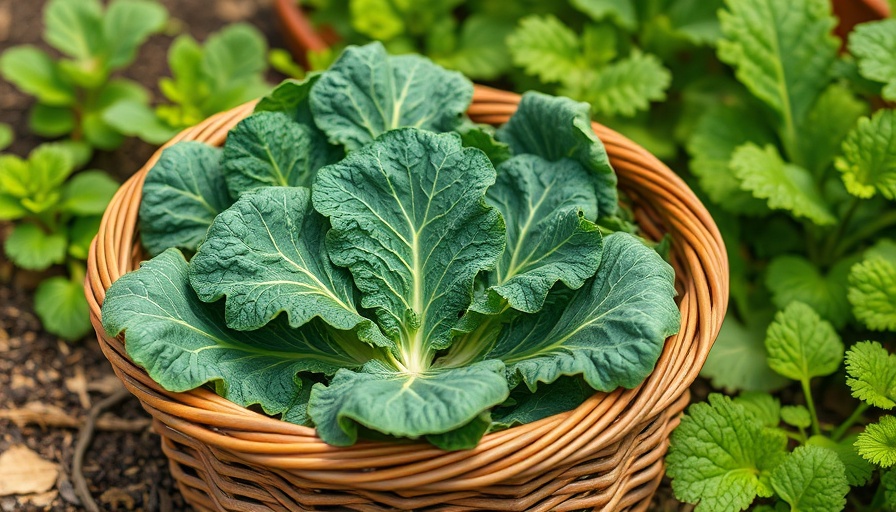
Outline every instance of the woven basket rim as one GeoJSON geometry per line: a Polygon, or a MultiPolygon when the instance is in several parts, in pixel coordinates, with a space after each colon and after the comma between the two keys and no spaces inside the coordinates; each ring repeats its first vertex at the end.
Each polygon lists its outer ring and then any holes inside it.
{"type": "MultiPolygon", "coordinates": [[[[720,328],[728,301],[728,265],[724,245],[712,218],[683,180],[647,151],[621,135],[594,122],[593,127],[605,145],[619,176],[620,187],[627,190],[636,205],[646,204],[646,197],[663,199],[644,206],[662,208],[658,218],[669,225],[661,225],[646,213],[638,218],[643,229],[654,237],[666,230],[673,231],[673,256],[682,315],[682,331],[667,340],[662,355],[650,376],[636,388],[596,394],[572,411],[486,435],[476,449],[459,452],[445,452],[425,443],[395,444],[363,441],[347,448],[323,444],[312,428],[294,425],[245,409],[201,388],[183,393],[165,392],[127,357],[122,338],[110,338],[101,330],[100,309],[107,287],[125,272],[136,268],[142,253],[135,224],[143,180],[163,149],[181,140],[200,140],[220,146],[231,126],[252,112],[253,102],[214,116],[178,135],[163,147],[119,189],[103,217],[101,228],[90,249],[85,287],[90,313],[101,346],[119,378],[164,427],[188,435],[240,461],[298,475],[324,488],[356,488],[370,491],[441,492],[467,491],[513,479],[526,478],[561,464],[570,464],[614,445],[625,433],[673,407],[675,414],[684,407],[681,398],[697,375],[720,328]],[[682,267],[696,274],[684,276],[682,267]]],[[[469,114],[476,122],[502,123],[516,109],[520,95],[477,85],[469,114]]]]}

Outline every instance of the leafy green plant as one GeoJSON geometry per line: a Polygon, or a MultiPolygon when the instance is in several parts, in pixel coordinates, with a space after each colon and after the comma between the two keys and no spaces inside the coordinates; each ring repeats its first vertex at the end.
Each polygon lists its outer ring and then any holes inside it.
{"type": "Polygon", "coordinates": [[[495,0],[444,0],[424,2],[381,0],[313,0],[302,4],[310,6],[316,24],[333,30],[348,44],[380,39],[391,53],[421,52],[445,67],[459,70],[474,79],[514,85],[519,91],[533,89],[591,103],[596,118],[628,135],[662,158],[674,158],[692,123],[692,119],[706,101],[719,96],[719,82],[707,76],[707,68],[718,67],[711,48],[721,33],[715,13],[722,5],[722,0],[573,0],[566,2],[535,0],[508,3],[495,0]],[[677,106],[648,109],[670,96],[683,99],[677,106]]]}
{"type": "Polygon", "coordinates": [[[35,294],[35,310],[47,331],[72,341],[82,338],[91,330],[86,299],[83,294],[84,266],[90,244],[99,226],[101,215],[119,185],[102,171],[92,170],[73,173],[88,160],[89,148],[73,143],[47,143],[35,149],[26,160],[13,155],[0,155],[0,220],[13,222],[14,226],[4,244],[4,252],[15,265],[26,270],[44,271],[56,265],[64,265],[68,276],[54,276],[43,279],[35,294]]]}
{"type": "Polygon", "coordinates": [[[121,132],[154,144],[160,144],[167,141],[182,129],[196,124],[214,114],[237,106],[267,93],[271,87],[264,81],[264,74],[267,69],[267,44],[262,34],[250,25],[238,22],[211,34],[202,46],[188,34],[181,35],[172,43],[168,53],[168,64],[173,76],[160,79],[159,88],[169,103],[150,108],[146,102],[134,99],[120,102],[103,112],[103,120],[121,132]]]}
{"type": "Polygon", "coordinates": [[[124,133],[108,123],[107,112],[123,103],[148,104],[149,93],[136,82],[113,76],[114,72],[125,68],[133,62],[140,46],[151,35],[161,30],[167,20],[167,13],[162,6],[151,0],[112,0],[105,9],[100,0],[49,0],[44,10],[44,41],[65,56],[57,60],[39,48],[27,45],[10,48],[0,56],[0,74],[24,92],[34,96],[37,101],[30,111],[29,126],[34,133],[47,137],[67,136],[76,141],[83,141],[93,147],[109,150],[118,147],[124,139],[124,133]]]}
{"type": "Polygon", "coordinates": [[[242,406],[255,404],[287,421],[314,426],[328,444],[349,445],[365,434],[426,440],[447,450],[473,447],[487,430],[535,420],[576,406],[590,393],[637,386],[652,370],[666,338],[680,327],[671,267],[652,249],[628,233],[603,234],[595,221],[617,219],[616,179],[603,146],[590,129],[588,105],[537,93],[525,94],[516,115],[496,132],[462,119],[474,91],[469,80],[416,55],[388,56],[381,44],[348,48],[330,69],[303,82],[286,81],[230,132],[222,150],[191,141],[168,148],[147,176],[141,206],[141,235],[152,259],[111,285],[102,308],[103,325],[110,335],[126,334],[128,355],[167,389],[182,391],[213,382],[218,392],[242,406]]]}

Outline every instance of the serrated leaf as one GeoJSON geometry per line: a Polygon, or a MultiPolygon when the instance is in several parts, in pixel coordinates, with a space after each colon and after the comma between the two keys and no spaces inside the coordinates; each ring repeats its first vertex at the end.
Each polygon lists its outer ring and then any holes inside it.
{"type": "Polygon", "coordinates": [[[886,505],[891,508],[896,508],[896,470],[891,469],[887,470],[881,471],[880,484],[883,488],[886,505]]]}
{"type": "Polygon", "coordinates": [[[851,53],[857,58],[859,71],[862,76],[868,79],[884,83],[882,95],[887,100],[896,101],[896,46],[896,20],[890,19],[880,21],[858,24],[850,34],[848,46],[851,53]]]}
{"type": "Polygon", "coordinates": [[[666,91],[671,83],[671,74],[656,56],[635,51],[627,57],[611,63],[599,69],[588,69],[567,73],[560,89],[560,94],[589,102],[593,106],[595,113],[607,116],[619,115],[625,117],[631,117],[649,108],[651,102],[664,100],[666,91]]]}
{"type": "Polygon", "coordinates": [[[835,442],[829,438],[822,435],[816,435],[810,437],[806,442],[807,445],[814,445],[823,447],[835,452],[840,460],[844,464],[847,481],[850,486],[861,486],[866,484],[871,478],[875,468],[871,463],[859,455],[857,450],[854,446],[857,435],[849,436],[838,442],[835,442]]]}
{"type": "Polygon", "coordinates": [[[858,435],[855,445],[860,455],[875,464],[884,468],[888,468],[896,464],[896,417],[888,415],[880,418],[878,423],[868,424],[863,432],[858,435]]]}
{"type": "Polygon", "coordinates": [[[838,334],[830,323],[821,319],[812,308],[802,302],[793,302],[777,314],[774,321],[768,328],[766,342],[769,366],[778,373],[792,380],[807,382],[814,377],[829,375],[837,370],[843,358],[844,346],[838,334]]]}
{"type": "MultiPolygon", "coordinates": [[[[422,358],[427,351],[448,347],[450,332],[460,313],[468,309],[474,277],[483,269],[492,267],[504,246],[503,222],[497,210],[485,206],[482,200],[486,189],[495,181],[495,172],[485,155],[476,149],[462,148],[458,135],[438,134],[410,128],[387,132],[371,144],[351,153],[343,160],[319,172],[312,194],[315,209],[330,218],[333,227],[328,236],[329,256],[338,265],[348,267],[363,294],[362,305],[376,310],[380,325],[391,338],[399,340],[401,353],[412,352],[411,359],[422,358]]],[[[421,361],[404,361],[413,366],[421,361]]]]}
{"type": "Polygon", "coordinates": [[[851,268],[849,275],[848,301],[852,304],[854,313],[857,319],[870,329],[881,331],[891,331],[896,330],[896,263],[880,257],[871,257],[851,268]]]}
{"type": "Polygon", "coordinates": [[[15,265],[25,270],[44,270],[55,264],[64,263],[67,243],[65,234],[55,233],[46,233],[39,226],[29,223],[23,223],[15,226],[5,241],[4,247],[6,254],[15,265]]]}
{"type": "Polygon", "coordinates": [[[710,393],[707,403],[692,404],[678,426],[672,433],[670,451],[666,458],[667,473],[672,479],[672,488],[677,498],[688,503],[697,503],[696,512],[740,510],[747,508],[757,496],[768,497],[773,493],[768,480],[774,469],[785,459],[787,439],[782,431],[764,427],[760,421],[750,416],[743,406],[733,403],[729,397],[710,393]]]}
{"type": "Polygon", "coordinates": [[[528,74],[538,76],[543,82],[560,82],[569,74],[575,72],[583,65],[579,39],[575,32],[554,16],[549,15],[531,15],[520,20],[516,29],[507,38],[507,46],[515,65],[523,67],[528,74]]]}
{"type": "Polygon", "coordinates": [[[577,162],[567,159],[552,163],[535,155],[518,155],[499,166],[497,182],[486,192],[486,201],[502,214],[506,226],[507,242],[502,256],[498,259],[494,272],[489,273],[490,290],[506,300],[510,307],[523,312],[534,313],[540,310],[550,289],[559,281],[571,289],[577,289],[596,272],[601,258],[602,236],[597,227],[584,217],[595,218],[597,211],[597,199],[591,186],[589,173],[577,162]]]}
{"type": "Polygon", "coordinates": [[[167,19],[167,11],[163,6],[154,1],[148,0],[116,0],[110,3],[102,20],[102,31],[105,41],[105,46],[109,52],[106,63],[110,69],[118,69],[129,65],[135,59],[137,50],[150,36],[163,28],[167,19]]]}
{"type": "Polygon", "coordinates": [[[334,155],[327,143],[316,137],[307,126],[291,120],[287,114],[279,112],[258,112],[241,121],[230,132],[224,145],[222,169],[231,197],[238,197],[244,193],[260,187],[272,186],[293,187],[310,187],[318,169],[332,162],[334,155]]]}
{"type": "Polygon", "coordinates": [[[816,176],[821,176],[831,163],[850,130],[862,115],[866,114],[868,110],[867,102],[859,100],[846,86],[834,82],[824,90],[808,112],[805,121],[800,124],[799,137],[806,168],[816,176]]]}
{"type": "Polygon", "coordinates": [[[447,71],[416,55],[389,56],[379,42],[360,47],[349,47],[311,89],[311,108],[316,122],[334,144],[343,144],[350,150],[358,149],[387,131],[403,127],[414,127],[439,132],[449,131],[457,125],[472,100],[472,84],[459,73],[447,71]]]}
{"type": "Polygon", "coordinates": [[[803,257],[799,256],[784,255],[772,259],[766,270],[765,284],[772,293],[773,302],[781,310],[795,300],[805,303],[837,328],[843,327],[850,318],[847,294],[849,270],[853,260],[845,260],[838,262],[825,274],[815,265],[803,257]]]}
{"type": "Polygon", "coordinates": [[[233,203],[228,191],[220,166],[222,150],[194,141],[183,141],[163,150],[161,157],[148,173],[143,187],[139,218],[142,243],[150,255],[156,255],[171,247],[175,247],[192,252],[196,250],[205,237],[208,229],[215,217],[233,203]]]}
{"type": "Polygon", "coordinates": [[[56,49],[64,54],[79,60],[87,60],[99,56],[105,48],[103,37],[102,23],[103,11],[102,4],[97,0],[50,0],[44,10],[44,40],[56,49]]]}
{"type": "Polygon", "coordinates": [[[497,139],[508,144],[514,154],[534,154],[551,161],[557,161],[567,157],[576,160],[592,173],[594,186],[598,201],[598,218],[614,216],[618,209],[618,198],[616,188],[617,179],[603,145],[594,133],[590,119],[590,108],[587,104],[530,91],[523,95],[517,110],[506,124],[497,131],[497,139]]]}
{"type": "Polygon", "coordinates": [[[737,320],[733,313],[728,313],[725,318],[718,336],[701,371],[701,375],[710,379],[714,387],[721,388],[730,393],[737,390],[752,391],[770,391],[778,389],[787,384],[787,380],[771,370],[767,363],[767,354],[764,342],[767,325],[767,320],[753,319],[746,325],[737,320]]]}
{"type": "Polygon", "coordinates": [[[789,425],[803,429],[808,428],[811,424],[811,419],[809,411],[805,406],[800,405],[782,406],[781,413],[781,419],[789,425]]]}
{"type": "Polygon", "coordinates": [[[835,452],[820,446],[807,445],[798,447],[790,454],[772,472],[770,481],[779,497],[791,506],[791,510],[797,510],[811,512],[824,512],[843,509],[846,504],[846,496],[850,489],[847,481],[845,467],[835,452]]]}
{"type": "Polygon", "coordinates": [[[499,430],[517,425],[530,423],[550,416],[572,410],[582,404],[595,391],[580,377],[562,377],[550,384],[542,384],[533,392],[523,385],[518,386],[512,391],[507,403],[503,404],[492,413],[492,423],[491,430],[499,430]]]}
{"type": "Polygon", "coordinates": [[[852,391],[853,396],[871,405],[882,409],[889,410],[896,406],[896,355],[890,353],[877,342],[867,341],[862,341],[853,345],[846,353],[845,362],[847,377],[846,382],[852,391]]]}
{"type": "Polygon", "coordinates": [[[232,206],[217,216],[208,231],[207,237],[190,263],[190,281],[197,295],[204,302],[214,302],[226,296],[225,317],[228,327],[242,331],[259,329],[284,312],[292,328],[301,327],[316,317],[339,330],[357,330],[364,340],[385,347],[389,342],[372,322],[360,315],[354,298],[355,290],[348,271],[332,266],[326,253],[325,240],[329,225],[325,218],[312,209],[309,189],[301,187],[267,187],[245,194],[232,206]]]}
{"type": "Polygon", "coordinates": [[[71,280],[65,277],[55,276],[42,281],[35,291],[34,302],[35,311],[47,331],[69,341],[77,341],[93,330],[90,322],[89,307],[84,294],[83,283],[71,280]]]}
{"type": "Polygon", "coordinates": [[[630,30],[636,28],[638,20],[635,5],[632,0],[571,0],[571,5],[583,13],[589,16],[592,20],[601,21],[608,18],[621,27],[625,28],[630,30]]]}
{"type": "Polygon", "coordinates": [[[741,182],[742,188],[751,192],[755,197],[767,200],[769,208],[786,210],[796,217],[804,217],[821,226],[834,224],[837,218],[831,213],[818,188],[810,172],[801,167],[784,162],[774,145],[766,145],[763,149],[750,142],[738,147],[732,155],[730,165],[735,175],[741,182]]]}
{"type": "MultiPolygon", "coordinates": [[[[837,57],[839,42],[831,32],[837,21],[831,14],[830,3],[826,0],[796,0],[784,3],[774,0],[727,0],[728,10],[719,11],[719,17],[725,38],[718,42],[718,55],[721,60],[735,67],[737,79],[778,114],[783,142],[789,153],[797,152],[797,128],[828,83],[830,70],[837,57]]],[[[800,161],[798,155],[790,154],[790,158],[800,161]]]]}
{"type": "Polygon", "coordinates": [[[63,188],[61,201],[59,208],[63,211],[78,215],[89,215],[102,214],[120,185],[104,171],[92,170],[78,173],[67,182],[63,188]]]}
{"type": "Polygon", "coordinates": [[[511,56],[505,40],[513,30],[513,24],[507,21],[479,14],[472,14],[464,21],[460,31],[457,47],[451,52],[444,56],[430,55],[434,62],[451,69],[456,69],[473,80],[493,80],[505,73],[510,66],[511,56]]]}
{"type": "Polygon", "coordinates": [[[41,103],[51,106],[69,106],[75,102],[75,94],[74,87],[64,79],[55,63],[48,54],[34,46],[24,45],[5,50],[0,57],[0,71],[5,79],[11,82],[22,91],[35,96],[41,103]]]}
{"type": "Polygon", "coordinates": [[[850,194],[862,198],[869,198],[878,193],[890,200],[896,199],[896,111],[881,109],[870,118],[861,118],[856,126],[848,134],[842,146],[843,156],[836,159],[836,167],[842,174],[843,181],[850,194]]]}
{"type": "Polygon", "coordinates": [[[374,359],[359,371],[339,370],[328,386],[320,384],[313,387],[309,404],[309,413],[317,428],[318,435],[327,442],[338,446],[351,445],[356,441],[359,425],[393,436],[415,439],[427,435],[444,433],[467,425],[487,409],[504,401],[509,393],[503,373],[504,368],[500,361],[484,361],[460,368],[444,369],[432,369],[418,375],[399,372],[374,359]]]}
{"type": "MultiPolygon", "coordinates": [[[[208,304],[199,300],[189,283],[187,262],[177,249],[169,249],[113,283],[107,292],[102,311],[103,327],[110,336],[125,335],[128,354],[133,361],[146,369],[149,375],[165,389],[177,392],[189,390],[213,381],[218,394],[242,406],[258,404],[269,414],[283,414],[286,421],[303,416],[302,382],[297,373],[304,371],[334,373],[340,368],[360,367],[366,359],[355,359],[341,348],[351,342],[321,322],[315,321],[298,330],[290,328],[285,322],[278,321],[256,331],[239,332],[225,327],[223,303],[208,304]]],[[[363,350],[364,346],[355,342],[354,351],[363,350]]],[[[373,348],[366,356],[373,357],[373,348]]]]}
{"type": "Polygon", "coordinates": [[[729,165],[734,150],[748,141],[763,145],[774,143],[774,136],[754,109],[737,106],[730,107],[716,106],[710,108],[701,117],[686,145],[687,150],[691,157],[690,168],[697,177],[701,187],[714,202],[731,213],[756,214],[765,212],[769,209],[763,202],[741,188],[741,181],[729,165]]]}
{"type": "Polygon", "coordinates": [[[734,400],[734,403],[741,405],[756,419],[760,421],[764,426],[774,428],[778,426],[782,418],[782,408],[779,400],[770,394],[764,392],[749,391],[740,393],[734,400]]]}
{"type": "Polygon", "coordinates": [[[633,387],[640,383],[652,370],[667,337],[677,332],[680,326],[680,313],[674,301],[673,270],[655,251],[626,233],[615,233],[605,238],[602,259],[597,274],[576,291],[549,295],[543,309],[535,314],[518,316],[503,328],[494,347],[483,359],[503,359],[512,382],[518,377],[533,391],[539,383],[551,383],[561,376],[582,374],[590,386],[599,391],[610,391],[618,387],[633,387]]]}

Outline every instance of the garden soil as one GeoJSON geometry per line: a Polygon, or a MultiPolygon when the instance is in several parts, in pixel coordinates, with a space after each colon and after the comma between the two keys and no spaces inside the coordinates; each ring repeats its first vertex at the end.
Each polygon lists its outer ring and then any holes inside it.
{"type": "MultiPolygon", "coordinates": [[[[189,510],[177,489],[159,445],[159,437],[151,431],[150,418],[133,396],[125,393],[93,336],[71,344],[43,331],[32,309],[33,294],[41,275],[15,269],[0,251],[0,512],[25,511],[77,511],[88,510],[75,491],[77,477],[82,475],[90,494],[101,510],[119,510],[177,512],[189,510]],[[81,435],[91,409],[99,403],[115,402],[92,423],[96,432],[90,436],[81,435]],[[73,464],[80,440],[85,446],[82,464],[73,464]],[[9,488],[17,483],[25,487],[19,489],[9,488]]],[[[187,31],[199,40],[229,23],[245,20],[265,32],[270,46],[283,47],[270,0],[162,0],[174,20],[172,34],[155,36],[142,48],[137,61],[124,75],[145,85],[158,97],[157,78],[168,75],[166,53],[176,31],[187,31]]],[[[0,51],[19,44],[34,44],[52,52],[41,40],[42,30],[41,14],[44,0],[0,0],[0,51]]],[[[13,126],[17,138],[8,151],[23,156],[42,141],[28,134],[27,113],[32,101],[9,84],[0,80],[0,120],[13,126]]],[[[109,171],[122,182],[140,168],[156,148],[131,138],[117,152],[99,152],[89,166],[109,171]]],[[[674,501],[667,481],[663,483],[649,510],[690,510],[674,501]]],[[[0,222],[0,241],[8,234],[10,226],[0,222]]],[[[272,82],[283,78],[271,75],[272,82]]]]}

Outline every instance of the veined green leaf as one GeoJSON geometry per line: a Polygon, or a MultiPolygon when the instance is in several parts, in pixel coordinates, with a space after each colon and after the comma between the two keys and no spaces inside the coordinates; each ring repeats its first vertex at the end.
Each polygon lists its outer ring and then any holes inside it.
{"type": "Polygon", "coordinates": [[[311,371],[331,374],[342,368],[358,368],[366,361],[342,349],[350,345],[355,352],[366,351],[365,357],[373,357],[375,350],[345,337],[343,332],[330,329],[322,322],[314,321],[298,330],[289,327],[286,322],[278,321],[258,330],[244,332],[228,329],[225,325],[223,303],[202,303],[189,285],[187,262],[177,249],[169,249],[113,283],[107,293],[102,312],[103,327],[110,336],[125,335],[127,351],[132,360],[144,367],[152,378],[167,390],[180,392],[213,382],[219,394],[240,405],[260,404],[268,414],[282,414],[288,422],[306,405],[300,402],[302,384],[298,372],[311,371]]]}
{"type": "Polygon", "coordinates": [[[872,464],[860,455],[854,445],[857,435],[850,435],[838,442],[835,442],[829,438],[823,435],[816,435],[811,437],[806,441],[806,445],[811,445],[820,446],[831,450],[836,454],[845,467],[846,478],[849,485],[854,486],[861,486],[866,484],[871,478],[875,468],[872,464]]]}
{"type": "Polygon", "coordinates": [[[778,496],[791,506],[791,510],[822,511],[842,510],[846,504],[846,496],[850,489],[846,476],[846,468],[834,451],[824,447],[812,445],[798,446],[783,462],[772,471],[770,481],[778,496]]]}
{"type": "Polygon", "coordinates": [[[133,62],[138,48],[147,40],[149,36],[161,30],[167,19],[167,11],[163,6],[153,0],[116,0],[110,3],[102,20],[105,45],[108,53],[106,65],[111,69],[118,69],[124,67],[133,62]]]}
{"type": "Polygon", "coordinates": [[[92,331],[88,304],[84,292],[83,283],[59,276],[43,280],[35,291],[34,304],[35,311],[40,319],[43,326],[47,331],[69,341],[76,341],[82,338],[92,331]]]}
{"type": "Polygon", "coordinates": [[[849,282],[848,299],[852,306],[857,319],[872,330],[889,331],[896,330],[896,262],[879,257],[872,256],[852,267],[849,274],[849,282]]]}
{"type": "Polygon", "coordinates": [[[354,300],[355,290],[349,273],[344,269],[333,267],[327,255],[325,238],[329,225],[325,218],[312,209],[309,189],[300,187],[266,187],[243,195],[234,205],[217,216],[208,231],[207,237],[190,263],[191,283],[199,298],[210,303],[226,296],[225,318],[228,327],[242,331],[259,329],[284,311],[291,327],[299,327],[318,317],[331,326],[343,330],[358,330],[363,340],[382,346],[390,344],[374,323],[360,315],[354,300]]]}
{"type": "Polygon", "coordinates": [[[457,129],[464,147],[472,147],[482,150],[488,157],[492,164],[496,167],[507,160],[512,156],[508,145],[495,139],[495,129],[490,125],[477,124],[470,121],[464,121],[457,129]]]}
{"type": "Polygon", "coordinates": [[[665,92],[671,83],[672,77],[669,71],[656,56],[638,51],[633,51],[628,57],[611,63],[600,69],[590,69],[578,70],[565,74],[563,84],[560,89],[560,94],[589,102],[597,114],[608,116],[618,115],[625,117],[633,117],[640,111],[648,110],[651,102],[665,100],[665,92]]]}
{"type": "Polygon", "coordinates": [[[881,95],[887,100],[896,101],[896,55],[896,18],[882,21],[858,24],[850,34],[848,47],[851,53],[856,56],[860,74],[867,79],[874,80],[885,84],[881,95]]]}
{"type": "Polygon", "coordinates": [[[776,372],[792,380],[807,382],[814,377],[830,375],[838,369],[843,358],[844,346],[839,336],[831,324],[823,320],[808,306],[799,302],[793,302],[775,316],[774,322],[769,326],[765,343],[768,353],[768,364],[776,372]]]}
{"type": "Polygon", "coordinates": [[[592,172],[594,187],[598,200],[598,218],[614,216],[618,209],[618,198],[616,188],[617,179],[603,145],[591,127],[589,104],[576,102],[567,98],[555,97],[536,92],[528,92],[523,95],[517,110],[507,123],[498,130],[497,139],[509,145],[514,154],[534,154],[552,162],[570,157],[592,172]]]}
{"type": "Polygon", "coordinates": [[[850,318],[847,294],[849,271],[854,262],[850,259],[838,262],[830,268],[826,274],[821,273],[818,267],[802,256],[784,255],[771,260],[766,270],[765,285],[771,291],[774,304],[781,310],[794,301],[799,301],[808,305],[826,320],[831,322],[836,328],[842,328],[850,318]]]}
{"type": "Polygon", "coordinates": [[[103,10],[102,5],[98,0],[50,0],[44,9],[44,40],[62,53],[76,59],[86,61],[101,55],[105,48],[102,25],[103,10]]]}
{"type": "Polygon", "coordinates": [[[866,459],[884,468],[888,468],[896,464],[896,417],[889,415],[880,418],[879,422],[867,425],[864,432],[860,433],[855,443],[859,453],[866,459]]]}
{"type": "Polygon", "coordinates": [[[805,164],[800,153],[798,128],[817,98],[829,83],[831,67],[836,59],[839,43],[832,30],[836,23],[828,0],[795,0],[783,3],[776,0],[727,0],[728,10],[720,11],[719,16],[725,38],[718,42],[718,54],[721,60],[735,67],[737,78],[757,97],[767,104],[778,114],[781,124],[779,131],[790,160],[798,164],[805,164]]]}
{"type": "Polygon", "coordinates": [[[287,114],[279,112],[258,112],[241,121],[229,134],[224,145],[223,170],[231,196],[236,197],[255,188],[269,186],[310,186],[318,169],[334,161],[334,153],[326,142],[315,137],[310,128],[291,120],[287,114]]]}
{"type": "Polygon", "coordinates": [[[580,376],[575,377],[563,377],[550,384],[542,384],[533,392],[526,386],[520,385],[512,391],[507,404],[503,404],[492,413],[493,420],[491,430],[497,430],[511,427],[516,425],[530,423],[557,414],[572,410],[582,404],[594,391],[580,376]]]}
{"type": "Polygon", "coordinates": [[[33,46],[23,45],[5,50],[0,57],[0,71],[5,79],[11,82],[23,92],[33,95],[43,104],[50,106],[69,106],[75,102],[75,93],[74,88],[71,84],[64,80],[57,66],[47,53],[33,46]]]}
{"type": "Polygon", "coordinates": [[[800,126],[800,141],[806,168],[819,178],[832,162],[845,138],[860,117],[868,112],[868,103],[860,100],[843,84],[834,83],[824,90],[807,114],[805,121],[800,126]]]}
{"type": "Polygon", "coordinates": [[[890,353],[877,342],[867,341],[862,341],[853,345],[846,353],[845,362],[847,376],[846,383],[850,388],[854,397],[878,408],[889,410],[896,407],[896,355],[890,353]]]}
{"type": "Polygon", "coordinates": [[[657,253],[629,234],[615,233],[605,238],[602,259],[597,274],[575,292],[550,294],[543,309],[535,314],[518,316],[503,329],[495,345],[483,358],[504,360],[512,381],[518,377],[534,391],[538,383],[551,383],[562,375],[582,374],[590,386],[599,391],[610,391],[620,386],[635,387],[650,373],[659,356],[666,338],[679,330],[680,313],[674,301],[674,271],[657,253]]]}
{"type": "Polygon", "coordinates": [[[741,393],[733,399],[734,403],[741,405],[756,419],[762,422],[765,427],[776,428],[781,421],[783,409],[782,408],[779,399],[766,392],[746,391],[741,393]]]}
{"type": "Polygon", "coordinates": [[[451,328],[470,303],[474,278],[482,269],[492,268],[504,245],[504,224],[497,210],[484,206],[484,191],[495,181],[495,171],[483,153],[474,149],[462,148],[459,137],[453,134],[436,134],[411,128],[388,132],[371,144],[351,153],[342,161],[320,171],[312,193],[314,208],[330,218],[333,228],[327,236],[330,259],[338,265],[348,267],[363,295],[362,306],[376,309],[380,324],[389,336],[399,341],[399,357],[412,373],[428,366],[434,351],[448,346],[451,328]]]}
{"type": "Polygon", "coordinates": [[[583,65],[579,39],[576,33],[553,15],[531,15],[522,19],[513,33],[507,37],[507,46],[515,64],[525,69],[528,74],[538,76],[543,82],[561,82],[565,76],[576,71],[583,65]]]}
{"type": "Polygon", "coordinates": [[[768,211],[768,207],[760,200],[741,188],[741,181],[735,174],[729,163],[736,148],[747,142],[765,145],[774,143],[774,136],[754,109],[741,106],[727,107],[718,105],[710,108],[701,117],[686,145],[687,150],[691,157],[691,170],[697,177],[701,187],[716,204],[733,213],[752,214],[760,214],[768,211]]]}
{"type": "Polygon", "coordinates": [[[426,440],[443,450],[450,451],[468,449],[472,449],[476,447],[484,434],[488,431],[492,423],[490,413],[487,411],[482,413],[465,425],[444,433],[436,434],[430,434],[425,436],[426,440]]]}
{"type": "Polygon", "coordinates": [[[373,43],[365,47],[348,47],[329,70],[325,72],[311,90],[311,107],[316,122],[334,144],[343,144],[350,150],[357,149],[387,131],[403,127],[413,127],[440,132],[452,130],[460,121],[460,117],[466,110],[472,98],[472,84],[459,73],[447,71],[416,55],[389,56],[380,43],[373,43]]]}
{"type": "Polygon", "coordinates": [[[830,211],[819,190],[810,172],[801,167],[787,163],[783,160],[775,147],[767,144],[763,149],[750,142],[738,147],[734,152],[730,165],[745,190],[752,192],[755,197],[765,199],[770,208],[787,210],[796,217],[804,217],[819,225],[829,225],[835,223],[836,219],[830,211]]]}
{"type": "MultiPolygon", "coordinates": [[[[600,263],[602,239],[600,232],[587,218],[596,218],[597,200],[591,185],[589,172],[573,160],[565,159],[552,163],[536,155],[518,155],[499,166],[497,182],[487,190],[486,201],[498,209],[504,218],[507,231],[507,244],[504,252],[490,276],[491,290],[507,300],[509,307],[532,314],[540,310],[550,289],[560,280],[570,289],[577,289],[595,273],[600,263]]],[[[473,308],[483,313],[487,312],[474,304],[473,308]]]]}
{"type": "Polygon", "coordinates": [[[314,385],[309,404],[309,412],[322,439],[331,444],[344,446],[355,443],[359,424],[388,435],[415,439],[430,434],[438,434],[462,427],[475,419],[484,411],[504,401],[508,395],[503,363],[494,360],[484,361],[461,368],[434,369],[418,374],[399,372],[374,359],[359,371],[339,370],[328,386],[314,385]]]}
{"type": "Polygon", "coordinates": [[[668,475],[672,478],[672,488],[677,498],[688,503],[697,503],[696,512],[739,510],[746,509],[757,496],[770,497],[773,493],[769,479],[775,469],[786,457],[787,439],[783,431],[767,428],[759,420],[752,417],[742,405],[733,403],[729,397],[714,393],[709,395],[707,403],[697,403],[690,406],[679,427],[672,432],[670,450],[666,459],[668,475]]]}
{"type": "Polygon", "coordinates": [[[861,118],[853,130],[847,135],[842,147],[844,155],[836,159],[836,167],[842,174],[843,181],[850,194],[862,198],[869,198],[878,193],[890,200],[896,199],[896,111],[881,109],[870,118],[861,118]]]}
{"type": "Polygon", "coordinates": [[[714,387],[721,388],[730,393],[737,390],[752,391],[770,391],[778,389],[786,385],[788,381],[770,369],[767,363],[767,353],[764,342],[769,319],[758,313],[744,325],[730,311],[726,316],[719,334],[701,371],[701,375],[710,379],[714,387]]]}
{"type": "Polygon", "coordinates": [[[154,256],[171,247],[176,247],[193,252],[205,238],[208,229],[215,217],[233,203],[228,191],[220,166],[222,150],[194,141],[183,141],[165,149],[158,161],[148,173],[144,184],[139,217],[142,243],[149,253],[154,256]]]}

